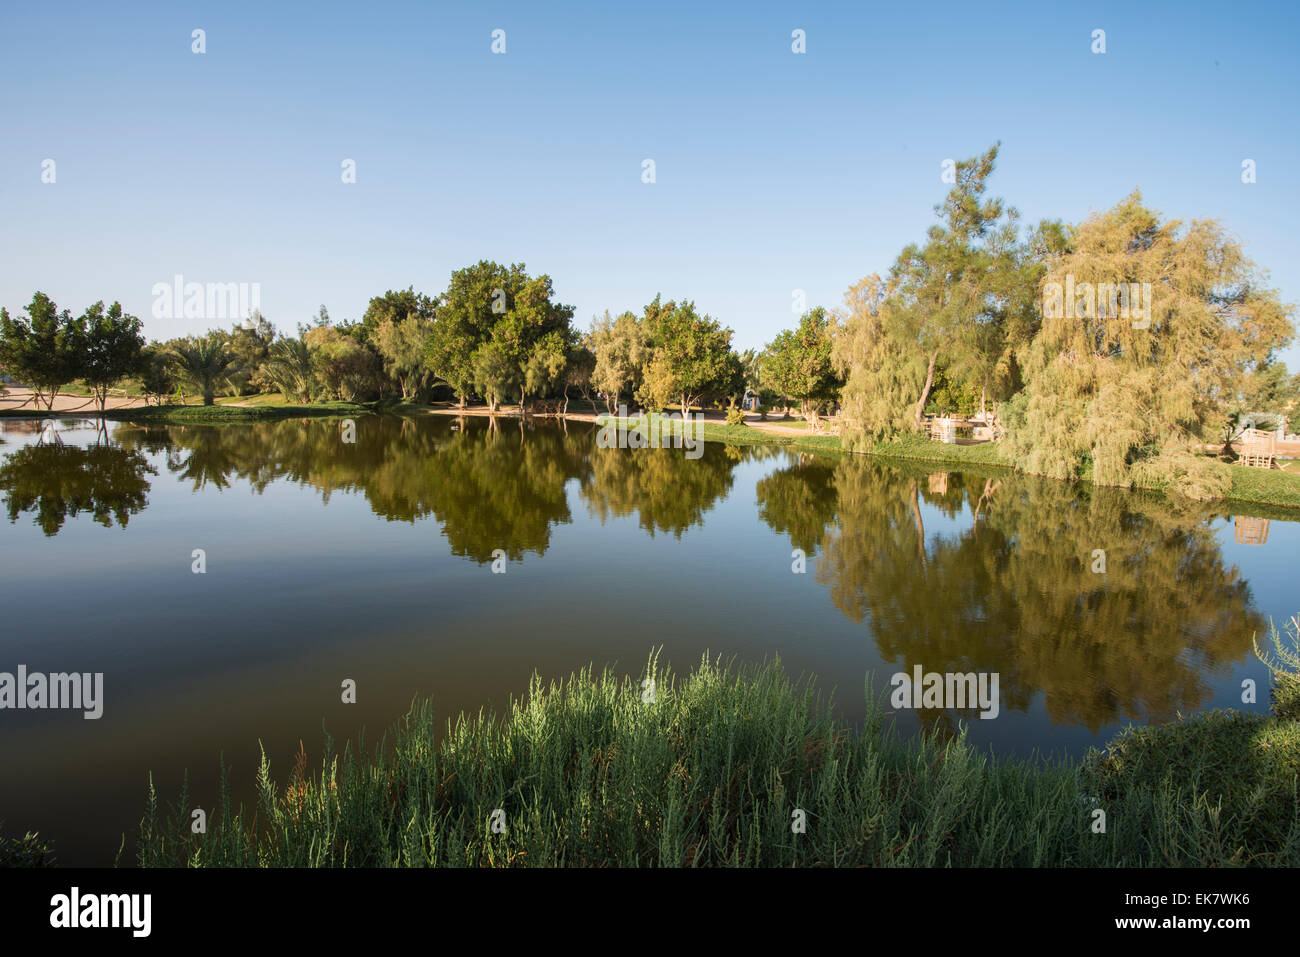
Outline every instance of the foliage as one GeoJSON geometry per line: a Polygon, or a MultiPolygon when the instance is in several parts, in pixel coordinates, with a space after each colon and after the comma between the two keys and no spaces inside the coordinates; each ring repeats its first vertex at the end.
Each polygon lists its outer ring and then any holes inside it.
{"type": "Polygon", "coordinates": [[[229,349],[225,335],[219,332],[214,332],[202,337],[182,340],[171,347],[174,372],[180,382],[200,392],[204,406],[213,404],[217,390],[228,385],[232,368],[237,360],[236,354],[229,349]]]}
{"type": "Polygon", "coordinates": [[[84,325],[84,353],[81,363],[81,377],[90,388],[102,413],[106,404],[108,390],[120,380],[139,371],[145,341],[140,331],[141,323],[136,317],[124,314],[119,303],[115,302],[106,311],[102,300],[88,308],[82,318],[84,325]]]}
{"type": "Polygon", "coordinates": [[[313,394],[315,383],[311,350],[305,340],[305,330],[301,329],[298,337],[281,337],[271,345],[268,358],[263,368],[265,377],[274,387],[288,397],[302,403],[308,402],[313,394]]]}
{"type": "Polygon", "coordinates": [[[6,309],[0,308],[0,363],[9,375],[30,386],[36,395],[38,404],[43,401],[47,409],[51,409],[61,387],[79,377],[83,373],[85,349],[85,317],[73,318],[68,310],[58,311],[56,304],[44,293],[36,292],[26,310],[26,318],[11,319],[6,309]]]}
{"type": "Polygon", "coordinates": [[[227,346],[235,357],[229,376],[228,386],[238,395],[254,394],[270,385],[263,368],[269,358],[271,347],[276,338],[276,328],[258,311],[254,311],[248,319],[234,325],[227,338],[227,346]]]}
{"type": "Polygon", "coordinates": [[[841,384],[832,366],[832,343],[835,319],[823,308],[817,307],[801,316],[797,329],[782,331],[764,350],[762,364],[764,381],[777,392],[800,401],[805,416],[811,415],[817,407],[837,397],[841,384]]]}
{"type": "Polygon", "coordinates": [[[521,408],[537,389],[555,388],[563,381],[559,369],[577,342],[571,324],[573,307],[552,302],[553,290],[549,275],[528,276],[522,263],[505,267],[487,260],[453,273],[448,290],[440,298],[426,351],[428,368],[460,394],[462,406],[471,389],[484,394],[490,386],[493,394],[489,401],[494,410],[507,391],[518,390],[521,408]]]}
{"type": "Polygon", "coordinates": [[[335,326],[323,325],[314,327],[304,332],[302,337],[310,353],[314,376],[324,394],[333,400],[356,401],[382,394],[383,382],[379,355],[335,326]]]}
{"type": "Polygon", "coordinates": [[[433,331],[434,320],[416,315],[401,319],[386,317],[381,320],[374,333],[374,342],[383,361],[386,372],[398,381],[403,401],[412,399],[421,391],[427,379],[426,348],[433,331]]]}
{"type": "Polygon", "coordinates": [[[173,393],[178,386],[173,371],[173,363],[170,350],[156,343],[152,343],[143,347],[138,367],[138,374],[141,389],[147,400],[158,405],[162,405],[162,400],[173,393]]]}
{"type": "Polygon", "coordinates": [[[643,373],[650,361],[650,336],[636,315],[626,311],[613,320],[607,310],[604,316],[595,320],[589,333],[591,350],[596,356],[592,379],[594,387],[605,395],[607,411],[617,411],[622,393],[634,394],[642,388],[643,373]]]}
{"type": "Polygon", "coordinates": [[[139,865],[207,867],[566,866],[1202,866],[1230,863],[1293,865],[1300,861],[1300,824],[1285,794],[1285,758],[1295,756],[1295,742],[1278,734],[1287,756],[1232,758],[1225,736],[1214,753],[1272,783],[1278,800],[1211,816],[1209,809],[1241,792],[1198,791],[1206,777],[1123,780],[1108,793],[1109,829],[1103,837],[1090,832],[1089,776],[1072,764],[992,760],[959,736],[924,735],[918,742],[902,743],[872,702],[861,730],[839,728],[830,707],[807,682],[791,683],[777,663],[734,671],[706,659],[682,681],[651,657],[642,679],[655,683],[653,700],[644,699],[640,680],[587,670],[547,685],[538,676],[506,715],[460,716],[437,746],[437,723],[431,704],[419,701],[374,750],[349,743],[339,755],[327,740],[320,764],[311,770],[305,752],[277,779],[263,753],[255,814],[235,807],[224,772],[221,797],[203,835],[190,832],[188,788],[168,814],[151,783],[136,854],[139,865]],[[805,811],[806,831],[791,839],[795,808],[805,811]]]}
{"type": "Polygon", "coordinates": [[[1172,491],[1200,497],[1222,494],[1227,486],[1212,480],[1212,470],[1191,458],[1227,417],[1242,380],[1291,338],[1290,307],[1281,304],[1233,239],[1213,221],[1163,222],[1135,193],[1106,214],[1093,216],[1072,236],[1072,248],[1052,262],[1047,279],[1079,296],[1059,317],[1045,318],[1042,330],[1025,354],[1026,389],[1006,410],[1015,460],[1029,471],[1057,478],[1077,477],[1090,464],[1093,482],[1124,487],[1161,481],[1172,491]],[[1094,303],[1081,284],[1151,284],[1142,318],[1103,297],[1094,303]]]}
{"type": "Polygon", "coordinates": [[[51,868],[56,865],[49,842],[41,839],[36,832],[28,832],[21,838],[10,838],[0,831],[0,868],[51,868]]]}
{"type": "Polygon", "coordinates": [[[836,369],[846,380],[841,396],[842,440],[847,450],[865,449],[875,442],[896,437],[911,428],[913,419],[909,405],[912,396],[920,394],[926,378],[926,360],[891,333],[895,312],[887,287],[878,276],[872,275],[855,284],[846,294],[846,307],[832,345],[832,360],[836,369]]]}
{"type": "Polygon", "coordinates": [[[645,408],[660,409],[675,399],[679,404],[684,417],[692,406],[711,393],[728,394],[737,370],[731,359],[730,343],[732,331],[707,316],[698,315],[691,301],[663,303],[658,295],[654,301],[645,307],[643,323],[652,344],[651,359],[638,396],[645,408]]]}

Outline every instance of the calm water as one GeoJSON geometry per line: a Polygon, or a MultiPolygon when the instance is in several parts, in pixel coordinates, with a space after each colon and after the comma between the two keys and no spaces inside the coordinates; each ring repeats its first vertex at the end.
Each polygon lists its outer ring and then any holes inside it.
{"type": "MultiPolygon", "coordinates": [[[[298,420],[248,426],[151,428],[0,421],[0,670],[104,672],[104,717],[92,722],[72,712],[0,710],[0,817],[8,833],[39,828],[64,864],[110,864],[124,833],[129,856],[150,773],[169,799],[188,767],[197,805],[210,807],[221,753],[246,789],[262,743],[281,774],[300,745],[318,755],[324,727],[337,738],[385,727],[418,695],[433,695],[444,714],[503,704],[537,671],[558,677],[591,662],[636,674],[654,646],[680,671],[708,652],[754,661],[779,654],[791,672],[815,675],[850,722],[861,717],[867,672],[880,695],[896,670],[999,672],[1002,714],[968,722],[972,740],[1001,754],[1080,753],[1126,725],[1239,704],[1241,680],[1267,681],[1251,650],[1252,635],[1300,611],[1300,525],[1204,511],[1181,512],[1153,497],[1005,476],[890,467],[858,457],[820,458],[769,448],[708,444],[696,461],[675,450],[598,450],[591,427],[472,420],[357,418],[355,444],[343,443],[338,420],[298,420]],[[807,552],[807,574],[791,573],[793,548],[807,552]],[[357,681],[357,704],[340,702],[341,682],[357,681]],[[1107,550],[1106,575],[1089,571],[1096,548],[1107,550]],[[206,574],[192,573],[194,549],[206,552],[206,574]],[[491,571],[498,548],[507,572],[491,571]]],[[[952,729],[957,715],[930,711],[919,720],[952,729]]],[[[916,712],[898,719],[915,730],[916,712]]]]}

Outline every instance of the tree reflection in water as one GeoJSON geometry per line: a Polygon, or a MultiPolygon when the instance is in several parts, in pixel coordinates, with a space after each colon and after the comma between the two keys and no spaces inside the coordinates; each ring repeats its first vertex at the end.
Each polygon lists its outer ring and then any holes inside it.
{"type": "MultiPolygon", "coordinates": [[[[1155,496],[1006,475],[993,477],[955,474],[931,485],[925,475],[854,457],[841,460],[829,481],[827,465],[797,466],[773,473],[759,484],[760,516],[796,546],[819,554],[815,575],[843,614],[856,623],[867,622],[883,659],[940,672],[999,672],[1004,708],[1025,710],[1038,692],[1052,721],[1096,730],[1124,719],[1168,720],[1203,705],[1210,694],[1209,678],[1248,656],[1254,635],[1266,628],[1236,567],[1226,565],[1204,511],[1180,509],[1155,496]],[[951,519],[970,515],[952,532],[926,535],[921,504],[951,519]],[[1092,572],[1094,549],[1106,551],[1106,573],[1092,572]]],[[[922,715],[924,721],[951,723],[947,713],[922,715]]]]}

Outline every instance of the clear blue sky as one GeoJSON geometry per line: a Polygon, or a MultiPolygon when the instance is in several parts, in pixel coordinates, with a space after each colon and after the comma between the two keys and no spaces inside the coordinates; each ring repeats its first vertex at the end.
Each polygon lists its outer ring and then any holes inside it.
{"type": "MultiPolygon", "coordinates": [[[[944,191],[940,163],[1004,144],[992,187],[1031,222],[1047,216],[1075,220],[1113,205],[1138,185],[1151,205],[1172,218],[1218,218],[1241,238],[1288,302],[1300,301],[1297,6],[1284,3],[1138,3],[548,4],[534,3],[134,3],[4,4],[0,17],[0,218],[0,304],[20,309],[38,288],[77,312],[96,299],[119,299],[155,339],[202,331],[208,322],[151,318],[152,285],[180,273],[190,282],[260,282],[264,315],[289,331],[325,304],[335,319],[359,318],[370,296],[409,285],[437,294],[453,269],[486,258],[548,273],[583,327],[598,311],[637,309],[654,295],[688,299],[735,330],[738,347],[759,346],[792,321],[791,290],[806,289],[809,305],[837,306],[850,282],[888,267],[902,245],[922,236],[944,191]],[[491,31],[506,30],[507,54],[491,54],[491,31]],[[342,184],[340,163],[355,159],[358,183],[342,184]],[[206,30],[207,53],[191,53],[192,29],[206,30]],[[641,183],[642,159],[656,160],[657,183],[641,183]],[[807,54],[791,53],[793,29],[806,30],[807,54]],[[1105,29],[1107,53],[1092,54],[1090,33],[1105,29]],[[1244,158],[1257,161],[1257,183],[1240,181],[1244,158]],[[56,160],[56,184],[41,183],[41,162],[56,160]]],[[[1300,348],[1284,356],[1300,368],[1300,348]]]]}

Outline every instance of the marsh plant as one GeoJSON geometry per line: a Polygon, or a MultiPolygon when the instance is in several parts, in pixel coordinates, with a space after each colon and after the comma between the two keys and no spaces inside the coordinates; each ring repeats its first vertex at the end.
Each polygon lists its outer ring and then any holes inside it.
{"type": "Polygon", "coordinates": [[[321,765],[309,771],[306,753],[278,780],[263,752],[254,810],[235,809],[227,776],[205,833],[192,833],[190,795],[184,791],[169,816],[152,785],[136,853],[141,866],[1187,866],[1300,864],[1300,821],[1295,797],[1300,724],[1271,717],[1215,712],[1201,719],[1127,732],[1106,752],[1093,752],[1085,762],[1000,760],[975,750],[962,733],[902,739],[870,693],[864,723],[855,729],[839,726],[830,703],[805,681],[791,681],[778,662],[736,669],[706,658],[683,679],[652,657],[638,678],[588,670],[545,684],[538,676],[504,716],[488,713],[457,718],[440,741],[432,703],[420,700],[374,749],[351,743],[338,754],[327,739],[321,765]],[[1094,826],[1098,807],[1107,812],[1104,832],[1094,826]]]}

